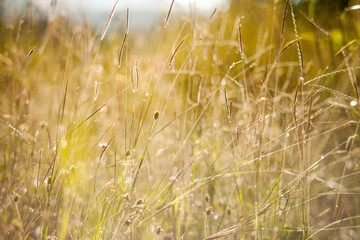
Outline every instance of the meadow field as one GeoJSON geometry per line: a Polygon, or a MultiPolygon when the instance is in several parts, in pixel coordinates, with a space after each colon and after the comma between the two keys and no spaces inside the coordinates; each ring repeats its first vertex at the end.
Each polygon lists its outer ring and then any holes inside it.
{"type": "Polygon", "coordinates": [[[147,29],[131,29],[132,9],[120,13],[116,8],[125,1],[116,1],[100,31],[96,30],[79,11],[79,21],[74,23],[65,12],[55,12],[57,1],[52,1],[54,8],[44,12],[29,3],[15,14],[6,13],[6,0],[1,0],[0,8],[0,239],[162,239],[360,239],[360,98],[359,94],[360,72],[360,1],[309,0],[305,1],[273,0],[230,0],[226,9],[220,8],[204,13],[194,7],[188,12],[179,11],[173,0],[157,25],[147,29]]]}

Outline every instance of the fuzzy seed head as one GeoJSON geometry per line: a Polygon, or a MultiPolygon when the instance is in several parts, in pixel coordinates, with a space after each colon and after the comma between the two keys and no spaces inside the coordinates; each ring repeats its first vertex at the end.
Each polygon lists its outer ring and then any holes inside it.
{"type": "Polygon", "coordinates": [[[213,213],[213,208],[211,207],[209,207],[207,208],[205,213],[207,214],[205,215],[209,215],[213,213]]]}
{"type": "Polygon", "coordinates": [[[128,148],[125,153],[126,158],[129,158],[131,154],[131,152],[128,148]]]}
{"type": "Polygon", "coordinates": [[[133,222],[129,219],[128,218],[125,222],[125,224],[128,228],[131,224],[133,222]]]}
{"type": "Polygon", "coordinates": [[[205,202],[209,202],[210,200],[210,196],[207,192],[204,197],[205,202]]]}
{"type": "Polygon", "coordinates": [[[19,200],[19,196],[16,192],[13,199],[14,202],[17,202],[19,200]]]}
{"type": "Polygon", "coordinates": [[[227,215],[230,216],[231,214],[231,209],[229,207],[227,210],[227,215]]]}
{"type": "Polygon", "coordinates": [[[50,185],[52,180],[52,177],[50,175],[47,179],[47,184],[50,185]]]}
{"type": "Polygon", "coordinates": [[[124,199],[128,201],[129,201],[130,197],[128,193],[127,193],[123,195],[124,199]]]}
{"type": "Polygon", "coordinates": [[[139,205],[143,203],[144,202],[142,198],[138,199],[135,203],[137,205],[139,205]]]}
{"type": "Polygon", "coordinates": [[[154,118],[156,121],[159,117],[159,113],[160,114],[157,110],[154,114],[154,118]]]}
{"type": "Polygon", "coordinates": [[[76,166],[72,165],[70,167],[70,172],[74,174],[76,169],[76,166]]]}
{"type": "Polygon", "coordinates": [[[155,231],[157,235],[158,233],[158,235],[164,230],[160,227],[162,226],[157,226],[155,231]]]}

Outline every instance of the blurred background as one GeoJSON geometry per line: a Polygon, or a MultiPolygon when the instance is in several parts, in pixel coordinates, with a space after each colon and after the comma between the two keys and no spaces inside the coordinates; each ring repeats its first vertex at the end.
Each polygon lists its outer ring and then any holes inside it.
{"type": "MultiPolygon", "coordinates": [[[[81,16],[85,15],[86,21],[95,27],[100,28],[104,26],[109,15],[116,1],[117,0],[78,0],[74,1],[70,0],[35,0],[31,1],[17,0],[10,1],[2,0],[4,7],[3,15],[8,18],[16,12],[20,13],[31,6],[41,12],[46,13],[50,11],[55,12],[58,14],[68,14],[71,20],[80,21],[81,16]]],[[[164,17],[162,13],[167,12],[171,4],[171,0],[123,0],[118,2],[116,12],[121,14],[125,12],[127,7],[129,7],[131,12],[130,28],[141,29],[148,28],[155,25],[157,23],[163,21],[164,17]]],[[[226,8],[228,1],[220,0],[209,0],[205,1],[199,0],[180,0],[174,2],[173,8],[176,13],[183,14],[195,9],[201,14],[205,15],[209,15],[213,12],[215,8],[226,8]]]]}
{"type": "MultiPolygon", "coordinates": [[[[0,0],[0,17],[4,20],[10,21],[10,19],[20,15],[26,15],[25,12],[31,11],[33,15],[54,16],[60,14],[67,17],[70,21],[81,22],[84,18],[87,23],[99,30],[103,28],[116,1],[116,0],[51,0],[0,0]]],[[[122,0],[117,3],[116,13],[120,18],[124,19],[126,14],[126,8],[130,7],[131,16],[130,27],[133,29],[144,30],[163,22],[172,0],[122,0]]],[[[245,8],[249,1],[227,0],[175,0],[172,13],[183,16],[190,12],[194,12],[205,17],[209,17],[216,8],[218,13],[219,11],[228,9],[232,12],[236,12],[243,14],[250,9],[245,8]]],[[[342,12],[347,7],[359,4],[359,0],[290,0],[291,3],[302,9],[308,9],[307,13],[310,17],[317,18],[323,18],[325,24],[333,20],[328,17],[329,14],[342,12]]],[[[272,7],[274,1],[268,0],[253,0],[252,7],[267,9],[272,7]]]]}

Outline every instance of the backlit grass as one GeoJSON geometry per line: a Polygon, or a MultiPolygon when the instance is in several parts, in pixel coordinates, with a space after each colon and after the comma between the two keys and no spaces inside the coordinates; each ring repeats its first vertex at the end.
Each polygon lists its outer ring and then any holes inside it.
{"type": "Polygon", "coordinates": [[[0,20],[0,239],[319,239],[355,239],[360,235],[359,160],[359,39],[360,19],[355,0],[347,6],[310,1],[293,6],[290,1],[245,1],[231,1],[228,11],[218,9],[203,16],[194,9],[186,15],[176,10],[176,4],[163,14],[164,20],[149,30],[130,30],[131,8],[125,16],[109,9],[109,19],[101,32],[94,31],[84,18],[77,24],[71,22],[66,15],[43,14],[30,7],[22,14],[0,20]]]}

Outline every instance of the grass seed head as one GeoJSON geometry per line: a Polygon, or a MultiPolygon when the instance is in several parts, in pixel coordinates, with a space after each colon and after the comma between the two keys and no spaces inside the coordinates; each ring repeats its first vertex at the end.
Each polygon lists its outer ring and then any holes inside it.
{"type": "Polygon", "coordinates": [[[40,123],[40,128],[42,128],[42,129],[47,127],[48,125],[46,122],[42,121],[40,123]]]}
{"type": "Polygon", "coordinates": [[[205,202],[210,202],[210,196],[207,192],[204,197],[205,202]]]}
{"type": "Polygon", "coordinates": [[[52,180],[52,177],[50,175],[47,179],[47,184],[50,185],[52,180]]]}
{"type": "Polygon", "coordinates": [[[140,205],[144,203],[142,202],[144,202],[142,198],[138,199],[135,203],[136,205],[140,205]]]}
{"type": "Polygon", "coordinates": [[[213,213],[213,208],[211,207],[209,207],[207,208],[205,213],[207,214],[205,215],[209,215],[213,213]]]}
{"type": "Polygon", "coordinates": [[[19,196],[16,192],[13,199],[14,202],[18,202],[19,198],[19,196]]]}
{"type": "Polygon", "coordinates": [[[154,118],[156,121],[159,117],[159,112],[157,110],[154,114],[154,118]]]}
{"type": "Polygon", "coordinates": [[[124,224],[128,227],[131,225],[132,221],[129,219],[127,219],[124,224]]]}
{"type": "Polygon", "coordinates": [[[131,154],[131,152],[128,148],[125,153],[126,158],[129,158],[131,154]]]}
{"type": "Polygon", "coordinates": [[[231,214],[231,209],[229,207],[227,210],[227,215],[230,216],[231,214]]]}
{"type": "Polygon", "coordinates": [[[157,235],[158,233],[158,235],[164,230],[160,227],[162,226],[157,226],[155,231],[157,235]]]}
{"type": "Polygon", "coordinates": [[[72,165],[71,164],[69,171],[70,169],[70,172],[74,174],[76,170],[76,166],[72,165]]]}

